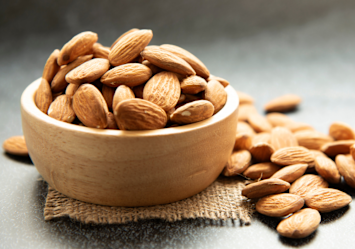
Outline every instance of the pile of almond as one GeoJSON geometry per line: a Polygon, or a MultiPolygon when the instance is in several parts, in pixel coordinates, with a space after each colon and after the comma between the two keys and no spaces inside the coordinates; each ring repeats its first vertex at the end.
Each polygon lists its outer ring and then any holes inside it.
{"type": "Polygon", "coordinates": [[[303,238],[313,233],[317,228],[321,220],[320,213],[330,212],[341,208],[349,204],[352,200],[351,196],[335,188],[341,181],[342,177],[349,186],[355,188],[355,132],[349,125],[339,122],[332,123],[329,129],[329,135],[317,131],[308,124],[296,122],[282,113],[297,107],[301,100],[298,96],[290,94],[279,97],[271,101],[264,106],[265,111],[269,112],[265,117],[257,113],[253,98],[246,93],[238,92],[240,99],[239,119],[234,150],[222,174],[228,176],[242,175],[252,181],[242,191],[242,195],[256,200],[256,209],[259,213],[269,216],[283,218],[277,227],[278,234],[291,238],[303,238]],[[333,188],[328,188],[331,183],[333,188]]]}
{"type": "Polygon", "coordinates": [[[227,94],[223,88],[230,84],[224,79],[211,75],[205,65],[196,57],[184,49],[174,45],[148,46],[153,36],[152,30],[131,29],[119,37],[109,48],[97,43],[98,35],[92,32],[83,32],[75,36],[63,46],[61,50],[56,49],[49,57],[45,65],[41,82],[36,94],[35,103],[41,111],[58,120],[94,128],[130,130],[148,130],[194,123],[209,118],[220,110],[226,104],[227,94]]]}

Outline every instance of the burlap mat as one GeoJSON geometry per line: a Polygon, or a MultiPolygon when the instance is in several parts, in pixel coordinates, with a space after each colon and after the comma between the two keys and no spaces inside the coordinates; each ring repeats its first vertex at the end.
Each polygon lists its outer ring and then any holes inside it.
{"type": "Polygon", "coordinates": [[[220,219],[224,220],[229,219],[238,220],[243,224],[250,224],[250,218],[253,211],[252,205],[246,198],[241,195],[241,190],[245,185],[245,181],[239,177],[231,178],[219,177],[215,182],[206,189],[198,194],[186,199],[176,202],[168,204],[145,207],[133,207],[135,208],[105,206],[87,203],[67,197],[48,186],[48,192],[44,212],[45,221],[60,217],[68,216],[73,219],[83,223],[106,224],[119,224],[146,219],[162,219],[171,222],[184,219],[188,219],[203,218],[216,220],[220,219]]]}

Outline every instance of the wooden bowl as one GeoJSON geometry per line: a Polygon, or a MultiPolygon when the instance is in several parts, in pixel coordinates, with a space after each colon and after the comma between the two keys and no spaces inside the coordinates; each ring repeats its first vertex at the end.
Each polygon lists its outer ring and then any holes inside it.
{"type": "Polygon", "coordinates": [[[235,140],[239,99],[234,89],[230,85],[226,89],[228,96],[227,103],[217,114],[206,120],[185,126],[147,131],[131,131],[109,130],[90,128],[58,121],[41,112],[35,105],[34,97],[41,80],[37,79],[24,90],[21,99],[22,126],[30,156],[37,169],[50,186],[67,196],[86,202],[104,205],[117,206],[144,206],[169,203],[186,198],[198,193],[207,187],[219,176],[232,152],[235,140]]]}

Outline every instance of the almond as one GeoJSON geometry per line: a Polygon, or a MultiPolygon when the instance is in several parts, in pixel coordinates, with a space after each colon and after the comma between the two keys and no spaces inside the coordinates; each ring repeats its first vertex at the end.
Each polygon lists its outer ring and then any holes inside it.
{"type": "Polygon", "coordinates": [[[146,82],[152,76],[152,72],[149,67],[138,63],[129,63],[122,65],[118,66],[106,72],[101,78],[101,82],[106,85],[112,87],[116,87],[120,85],[126,85],[132,87],[140,85],[146,82]]]}
{"type": "Polygon", "coordinates": [[[354,131],[348,124],[341,122],[336,122],[332,123],[329,129],[329,135],[335,139],[336,140],[353,140],[355,139],[355,135],[354,131]]]}
{"type": "Polygon", "coordinates": [[[75,36],[63,46],[58,56],[58,60],[57,61],[58,65],[65,65],[73,61],[80,56],[87,54],[87,52],[91,50],[93,45],[98,39],[98,35],[95,33],[88,31],[87,32],[83,32],[78,34],[75,36]]]}
{"type": "Polygon", "coordinates": [[[345,181],[350,187],[355,188],[355,164],[354,160],[344,155],[337,155],[335,159],[336,164],[337,168],[339,171],[340,175],[342,175],[343,176],[345,181]]]}
{"type": "Polygon", "coordinates": [[[138,31],[140,30],[136,28],[132,28],[134,29],[131,29],[121,35],[120,37],[116,39],[114,43],[111,45],[110,49],[112,49],[116,43],[120,40],[125,36],[133,32],[138,31]]]}
{"type": "Polygon", "coordinates": [[[321,188],[313,191],[309,193],[305,196],[305,204],[309,207],[317,210],[320,212],[324,213],[333,211],[341,208],[348,205],[352,200],[351,196],[339,190],[330,188],[321,188]]]}
{"type": "Polygon", "coordinates": [[[94,128],[99,128],[103,129],[107,127],[107,118],[108,108],[106,102],[101,93],[96,87],[91,84],[83,84],[77,90],[73,97],[73,108],[76,115],[81,122],[86,126],[94,128]]]}
{"type": "Polygon", "coordinates": [[[139,85],[132,88],[133,91],[136,98],[141,98],[142,100],[143,96],[143,92],[145,85],[146,84],[141,84],[143,85],[139,85]]]}
{"type": "Polygon", "coordinates": [[[306,174],[299,178],[295,181],[292,184],[289,190],[289,193],[298,195],[302,197],[303,198],[309,193],[319,188],[326,188],[328,187],[328,183],[320,176],[311,174],[306,174]]]}
{"type": "Polygon", "coordinates": [[[305,238],[314,232],[318,227],[321,221],[321,217],[318,211],[310,208],[304,208],[291,215],[291,216],[281,221],[278,225],[276,229],[278,233],[282,236],[295,239],[305,238]]]}
{"type": "Polygon", "coordinates": [[[285,94],[287,95],[283,95],[272,100],[265,104],[264,109],[265,111],[270,112],[282,112],[289,111],[296,108],[301,101],[301,99],[298,95],[292,94],[285,94]]]}
{"type": "Polygon", "coordinates": [[[245,122],[238,122],[237,127],[237,131],[235,144],[234,149],[237,150],[249,150],[252,144],[252,139],[255,134],[254,130],[250,127],[250,125],[245,122]]]}
{"type": "Polygon", "coordinates": [[[327,182],[335,184],[340,183],[341,177],[338,170],[336,165],[334,161],[329,158],[323,157],[324,156],[320,156],[315,158],[315,168],[318,174],[324,178],[327,182]]]}
{"type": "Polygon", "coordinates": [[[275,112],[273,113],[268,113],[266,116],[266,118],[273,127],[281,126],[283,127],[287,125],[288,123],[292,123],[294,121],[284,114],[275,112]]]}
{"type": "Polygon", "coordinates": [[[305,130],[314,130],[314,128],[308,124],[307,123],[297,122],[290,122],[288,123],[283,127],[289,128],[287,129],[291,130],[294,133],[298,131],[305,130]]]}
{"type": "Polygon", "coordinates": [[[146,30],[142,29],[137,31],[131,32],[125,35],[119,39],[113,47],[112,47],[108,57],[110,62],[114,66],[118,66],[130,62],[138,56],[149,43],[153,36],[152,30],[146,30]]]}
{"type": "Polygon", "coordinates": [[[250,104],[241,104],[238,109],[238,121],[247,121],[250,114],[255,113],[257,113],[257,111],[254,105],[250,104]]]}
{"type": "Polygon", "coordinates": [[[350,146],[350,153],[353,159],[355,159],[355,144],[354,144],[350,146]]]}
{"type": "Polygon", "coordinates": [[[306,164],[294,164],[296,165],[292,165],[284,167],[272,175],[270,178],[276,178],[281,179],[290,183],[294,182],[296,180],[304,174],[307,169],[308,165],[306,164]]]}
{"type": "Polygon", "coordinates": [[[47,82],[51,83],[54,77],[60,68],[60,67],[57,63],[58,55],[59,57],[60,51],[57,49],[55,49],[49,57],[50,58],[48,58],[43,71],[42,78],[46,79],[47,81],[47,82]]]}
{"type": "Polygon", "coordinates": [[[204,92],[203,98],[206,100],[210,101],[214,106],[214,114],[215,114],[221,110],[225,104],[227,100],[227,94],[223,87],[218,81],[213,80],[209,82],[208,82],[207,86],[204,92]]]}
{"type": "Polygon", "coordinates": [[[196,94],[200,92],[205,90],[207,86],[207,83],[205,79],[199,76],[190,76],[186,78],[181,82],[181,89],[182,93],[187,94],[196,94]]]}
{"type": "Polygon", "coordinates": [[[147,100],[159,106],[167,111],[174,107],[177,103],[179,99],[181,91],[179,81],[175,73],[169,72],[164,71],[153,76],[146,84],[143,91],[143,99],[147,100]]]}
{"type": "Polygon", "coordinates": [[[339,154],[349,154],[350,152],[350,145],[351,147],[354,143],[355,145],[355,140],[337,140],[339,141],[330,142],[325,144],[321,147],[321,151],[325,153],[327,155],[331,157],[334,157],[339,154]]]}
{"type": "Polygon", "coordinates": [[[259,133],[254,136],[253,135],[252,144],[254,145],[261,142],[270,144],[271,146],[270,142],[271,134],[267,132],[263,132],[259,133]]]}
{"type": "Polygon", "coordinates": [[[251,154],[246,150],[240,150],[238,151],[234,151],[228,161],[222,173],[225,176],[234,176],[242,173],[250,165],[251,159],[251,154]]]}
{"type": "Polygon", "coordinates": [[[249,150],[255,160],[259,162],[266,162],[270,161],[271,156],[274,152],[275,151],[273,147],[273,146],[268,143],[262,142],[258,142],[260,143],[254,144],[252,146],[249,150]]]}
{"type": "Polygon", "coordinates": [[[131,88],[125,85],[119,85],[121,86],[117,87],[113,97],[113,102],[112,107],[113,111],[117,105],[124,100],[130,99],[134,99],[135,97],[135,95],[131,88]]]}
{"type": "Polygon", "coordinates": [[[281,149],[282,148],[299,146],[296,138],[290,130],[286,128],[282,127],[276,127],[272,129],[271,134],[270,142],[273,147],[277,150],[281,149]]]}
{"type": "Polygon", "coordinates": [[[93,56],[96,58],[101,58],[108,59],[108,56],[110,52],[110,48],[108,47],[106,47],[99,43],[94,43],[92,49],[93,47],[93,56]]]}
{"type": "Polygon", "coordinates": [[[184,75],[194,75],[196,74],[193,68],[184,60],[172,53],[160,48],[161,47],[155,46],[147,46],[141,53],[142,57],[158,67],[166,70],[184,75]]]}
{"type": "Polygon", "coordinates": [[[159,106],[149,101],[135,98],[136,99],[130,99],[124,100],[117,105],[114,110],[114,114],[118,127],[122,130],[148,130],[159,129],[165,127],[167,120],[167,116],[164,110],[159,106]]]}
{"type": "Polygon", "coordinates": [[[256,204],[256,210],[260,213],[268,216],[275,217],[282,217],[288,215],[297,211],[302,208],[304,204],[304,200],[300,196],[292,194],[284,193],[280,193],[282,194],[277,194],[266,196],[260,199],[259,200],[256,204]]]}
{"type": "Polygon", "coordinates": [[[238,121],[237,126],[237,134],[239,133],[243,133],[252,135],[252,136],[256,135],[256,134],[252,127],[247,123],[242,121],[238,121]]]}
{"type": "Polygon", "coordinates": [[[270,178],[273,174],[279,170],[280,170],[280,166],[277,165],[270,162],[265,162],[261,163],[255,164],[247,168],[243,173],[243,175],[251,179],[260,179],[258,178],[265,179],[270,178]]]}
{"type": "Polygon", "coordinates": [[[3,148],[6,153],[18,156],[28,156],[28,151],[25,140],[24,136],[14,136],[5,140],[3,144],[3,148]]]}
{"type": "Polygon", "coordinates": [[[243,188],[242,193],[242,195],[247,197],[248,198],[258,198],[266,196],[266,195],[275,194],[281,193],[289,189],[290,185],[289,183],[279,179],[265,179],[267,180],[262,180],[258,182],[252,183],[243,188]]]}
{"type": "Polygon", "coordinates": [[[66,89],[65,93],[66,95],[71,97],[72,98],[77,90],[80,86],[81,85],[73,84],[69,84],[66,89]]]}
{"type": "Polygon", "coordinates": [[[320,150],[322,146],[326,143],[334,141],[333,140],[333,138],[323,133],[312,130],[302,130],[294,133],[299,145],[305,147],[309,149],[320,150]]]}
{"type": "Polygon", "coordinates": [[[239,102],[240,106],[242,104],[253,104],[254,102],[254,98],[252,98],[249,94],[239,91],[237,91],[237,93],[239,98],[239,102]]]}
{"type": "Polygon", "coordinates": [[[164,44],[160,46],[160,47],[165,50],[170,52],[184,60],[195,70],[196,74],[197,75],[202,77],[203,78],[207,79],[210,75],[210,73],[206,66],[195,56],[186,50],[180,47],[174,45],[168,44],[164,44]]]}
{"type": "Polygon", "coordinates": [[[164,70],[156,66],[147,60],[145,60],[141,63],[144,65],[148,67],[151,71],[153,75],[154,75],[161,72],[162,71],[164,70]]]}
{"type": "Polygon", "coordinates": [[[314,157],[312,153],[307,149],[303,147],[297,146],[299,147],[288,147],[277,150],[271,157],[271,161],[279,165],[285,165],[283,166],[289,165],[303,163],[310,164],[314,163],[314,157]]]}
{"type": "Polygon", "coordinates": [[[113,114],[114,113],[108,112],[107,115],[107,124],[108,122],[106,129],[118,129],[118,127],[116,123],[115,118],[113,114]]]}
{"type": "Polygon", "coordinates": [[[250,113],[248,117],[248,121],[249,123],[253,128],[256,132],[269,132],[272,130],[272,126],[271,125],[267,120],[266,118],[257,113],[250,113]]]}
{"type": "Polygon", "coordinates": [[[109,61],[106,59],[99,58],[95,58],[82,64],[71,71],[66,75],[65,79],[68,83],[77,84],[88,83],[93,82],[98,79],[105,73],[106,73],[110,66],[109,61]]]}
{"type": "Polygon", "coordinates": [[[212,116],[214,112],[214,107],[211,102],[204,100],[199,100],[189,103],[188,103],[176,109],[170,116],[170,120],[175,123],[182,124],[188,124],[198,122],[206,119],[212,116]]]}
{"type": "Polygon", "coordinates": [[[226,86],[230,85],[229,81],[228,81],[225,79],[217,76],[211,75],[210,76],[207,80],[207,82],[211,81],[212,80],[216,80],[221,83],[223,87],[228,87],[226,86]]]}
{"type": "Polygon", "coordinates": [[[68,85],[68,83],[65,79],[66,74],[67,74],[72,70],[87,61],[91,60],[93,57],[93,55],[85,55],[79,57],[70,63],[61,67],[53,79],[51,83],[51,91],[55,93],[63,91],[68,85]]]}
{"type": "Polygon", "coordinates": [[[72,106],[72,99],[71,97],[64,94],[57,97],[51,104],[48,110],[48,115],[53,118],[57,120],[69,123],[73,122],[76,116],[72,106]]]}
{"type": "Polygon", "coordinates": [[[41,82],[36,92],[35,99],[36,106],[44,113],[47,113],[49,107],[52,102],[53,99],[51,89],[49,84],[48,81],[42,78],[41,81],[41,82]]]}
{"type": "Polygon", "coordinates": [[[104,85],[102,87],[102,94],[107,104],[108,108],[112,109],[113,103],[113,99],[116,89],[116,88],[111,87],[104,85]]]}

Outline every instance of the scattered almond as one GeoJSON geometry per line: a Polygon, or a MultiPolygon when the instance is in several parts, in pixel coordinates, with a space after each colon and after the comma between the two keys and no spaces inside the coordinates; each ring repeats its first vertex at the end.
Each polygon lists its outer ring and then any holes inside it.
{"type": "Polygon", "coordinates": [[[260,163],[252,165],[246,169],[243,173],[243,175],[251,179],[265,179],[270,178],[273,174],[274,176],[275,172],[279,171],[281,167],[273,163],[269,162],[262,162],[264,163],[260,163]]]}
{"type": "Polygon", "coordinates": [[[290,130],[295,133],[296,132],[303,130],[314,130],[314,128],[308,124],[307,123],[299,122],[290,122],[286,124],[285,125],[284,127],[288,128],[290,130]]]}
{"type": "Polygon", "coordinates": [[[324,178],[327,182],[335,184],[340,183],[341,177],[338,170],[336,165],[334,161],[329,158],[323,157],[324,156],[320,156],[315,158],[315,168],[318,174],[324,178]]]}
{"type": "Polygon", "coordinates": [[[274,153],[271,157],[271,161],[279,165],[285,165],[283,166],[289,165],[303,163],[310,164],[314,162],[314,157],[312,153],[307,149],[303,147],[297,146],[299,147],[288,147],[280,149],[274,152],[274,153]]]}
{"type": "Polygon", "coordinates": [[[266,162],[270,161],[271,156],[274,152],[275,151],[273,147],[273,146],[268,143],[262,142],[258,142],[260,143],[253,144],[250,148],[249,150],[255,160],[259,162],[266,162]]]}
{"type": "Polygon", "coordinates": [[[326,188],[328,187],[328,183],[320,176],[311,174],[306,174],[299,178],[295,181],[292,184],[289,190],[289,193],[301,196],[303,198],[309,193],[319,188],[326,188]]]}
{"type": "Polygon", "coordinates": [[[239,91],[237,91],[237,92],[239,99],[239,103],[240,105],[245,104],[253,104],[254,102],[254,98],[249,95],[249,94],[239,91]]]}
{"type": "Polygon", "coordinates": [[[287,125],[288,123],[292,123],[293,121],[289,117],[282,113],[272,112],[273,113],[268,113],[266,116],[266,118],[273,127],[281,126],[283,127],[287,125]]]}
{"type": "Polygon", "coordinates": [[[294,133],[299,145],[305,147],[309,149],[320,150],[322,146],[326,143],[331,142],[333,142],[333,138],[325,134],[312,130],[302,130],[294,133]]]}
{"type": "Polygon", "coordinates": [[[257,133],[257,134],[253,136],[252,143],[254,145],[255,145],[262,142],[263,143],[267,143],[271,145],[270,143],[271,135],[270,133],[266,132],[260,132],[262,133],[257,133]]]}
{"type": "Polygon", "coordinates": [[[270,101],[264,106],[264,110],[268,112],[282,112],[289,111],[297,107],[300,102],[301,102],[301,98],[297,95],[293,94],[287,94],[276,98],[270,101]]]}
{"type": "Polygon", "coordinates": [[[256,132],[269,132],[272,130],[272,126],[271,125],[267,120],[266,118],[257,113],[250,113],[248,117],[248,121],[249,123],[253,128],[256,132]]]}
{"type": "Polygon", "coordinates": [[[275,217],[282,217],[288,215],[297,211],[302,208],[304,204],[304,200],[300,196],[292,194],[284,193],[280,193],[282,194],[275,194],[263,197],[256,203],[256,210],[260,213],[268,216],[275,217]]]}
{"type": "Polygon", "coordinates": [[[353,140],[355,139],[355,135],[354,131],[348,124],[341,122],[336,122],[332,123],[329,129],[329,135],[335,139],[336,140],[353,140]]]}
{"type": "Polygon", "coordinates": [[[309,207],[317,210],[320,212],[324,213],[333,211],[341,208],[348,205],[352,200],[351,196],[339,190],[330,188],[321,188],[313,191],[309,193],[305,196],[305,204],[309,207]]]}
{"type": "Polygon", "coordinates": [[[245,150],[241,150],[237,151],[234,151],[228,161],[222,173],[225,176],[234,176],[242,173],[250,165],[251,159],[251,155],[249,151],[245,150]]]}
{"type": "Polygon", "coordinates": [[[271,145],[276,149],[274,150],[278,150],[282,148],[290,147],[294,147],[298,146],[298,143],[296,138],[292,132],[288,129],[283,127],[276,127],[272,129],[271,134],[270,141],[271,145]]]}
{"type": "Polygon", "coordinates": [[[241,104],[238,109],[238,121],[247,121],[250,114],[255,113],[257,113],[257,111],[254,105],[250,104],[241,104]]]}
{"type": "Polygon", "coordinates": [[[267,180],[262,180],[258,182],[252,183],[243,188],[242,193],[242,195],[247,197],[248,198],[258,198],[266,196],[266,195],[275,194],[281,193],[289,189],[290,185],[288,182],[278,179],[265,179],[267,180]]]}
{"type": "Polygon", "coordinates": [[[281,221],[278,225],[276,229],[279,234],[285,237],[296,239],[304,238],[308,236],[314,232],[318,227],[321,221],[321,217],[318,211],[314,209],[308,208],[304,208],[291,215],[291,216],[281,221]]]}
{"type": "Polygon", "coordinates": [[[344,155],[337,155],[335,159],[336,165],[339,172],[344,178],[345,181],[350,187],[355,188],[355,164],[354,160],[344,155]]]}
{"type": "Polygon", "coordinates": [[[355,145],[355,140],[337,140],[339,141],[330,142],[325,144],[321,147],[321,151],[325,153],[327,155],[331,157],[334,157],[339,154],[349,154],[350,152],[350,145],[351,147],[354,143],[355,145]]]}
{"type": "Polygon", "coordinates": [[[3,148],[5,152],[13,155],[20,156],[28,156],[28,151],[25,140],[24,136],[14,136],[5,140],[3,144],[3,148]]]}
{"type": "Polygon", "coordinates": [[[281,179],[290,183],[292,183],[303,175],[307,169],[308,165],[306,164],[296,164],[294,165],[286,166],[279,170],[270,177],[271,178],[276,178],[281,179]]]}

